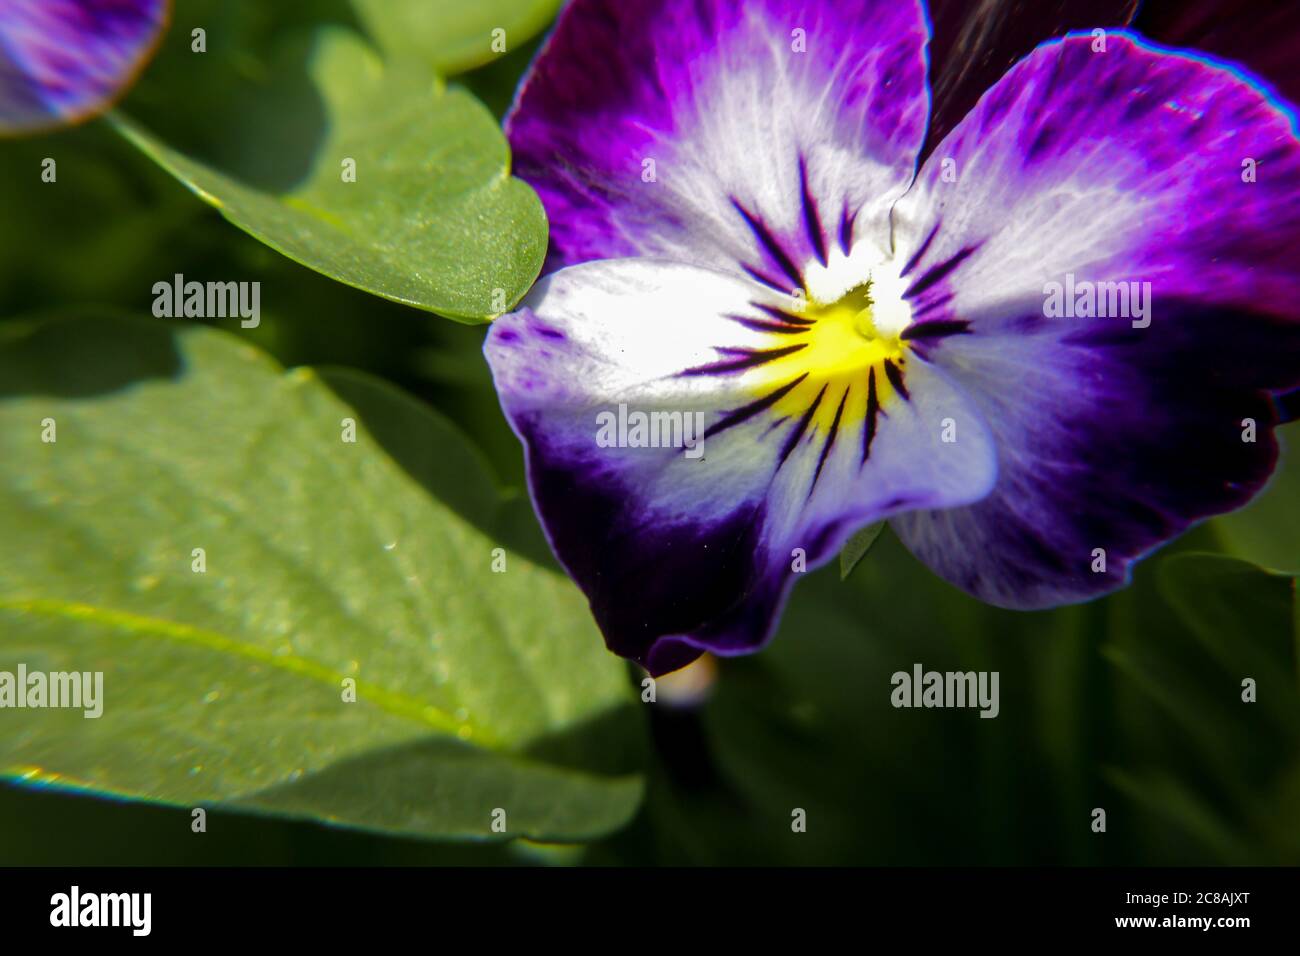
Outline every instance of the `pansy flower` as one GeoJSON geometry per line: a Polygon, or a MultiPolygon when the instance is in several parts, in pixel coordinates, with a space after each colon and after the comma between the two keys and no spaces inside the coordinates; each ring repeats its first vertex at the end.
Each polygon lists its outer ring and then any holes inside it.
{"type": "Polygon", "coordinates": [[[505,413],[525,446],[531,495],[556,555],[586,594],[610,648],[660,674],[709,651],[728,656],[758,649],[769,637],[798,575],[832,558],[856,529],[884,518],[911,551],[944,579],[991,604],[1029,610],[1085,600],[1123,586],[1134,562],[1202,518],[1241,506],[1263,487],[1276,461],[1274,394],[1300,383],[1300,151],[1294,118],[1260,82],[1227,65],[1118,32],[1078,32],[1040,45],[1004,74],[918,164],[928,125],[926,10],[907,0],[573,0],[525,80],[507,122],[518,174],[537,188],[552,222],[552,269],[515,312],[496,319],[485,346],[505,413]]]}
{"type": "Polygon", "coordinates": [[[74,123],[103,111],[128,87],[150,56],[166,25],[170,0],[5,0],[0,5],[0,135],[28,133],[74,123]]]}

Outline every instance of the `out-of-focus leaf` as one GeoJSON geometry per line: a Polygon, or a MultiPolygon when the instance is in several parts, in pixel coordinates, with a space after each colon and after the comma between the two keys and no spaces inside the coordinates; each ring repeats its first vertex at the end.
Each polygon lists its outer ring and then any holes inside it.
{"type": "Polygon", "coordinates": [[[549,24],[560,5],[559,0],[401,0],[352,0],[358,15],[383,51],[391,55],[416,55],[445,76],[486,64],[528,40],[549,24]]]}
{"type": "MultiPolygon", "coordinates": [[[[982,605],[934,577],[886,530],[867,561],[844,583],[827,567],[799,582],[775,641],[753,658],[721,661],[715,694],[694,719],[656,714],[656,733],[674,745],[654,769],[644,814],[593,861],[654,859],[674,863],[1040,863],[1187,864],[1300,860],[1296,794],[1300,792],[1300,757],[1291,581],[1221,557],[1174,555],[1140,564],[1132,586],[1100,601],[1043,612],[1013,612],[982,605]],[[926,671],[998,672],[1000,715],[982,720],[975,709],[893,707],[891,676],[919,665],[926,671]],[[1241,702],[1241,678],[1258,679],[1260,703],[1241,702]],[[1109,814],[1106,834],[1092,832],[1093,810],[1109,814]],[[800,810],[805,829],[793,827],[800,810]]],[[[1214,535],[1202,526],[1169,549],[1212,546],[1214,535]]]]}
{"type": "Polygon", "coordinates": [[[510,52],[471,72],[457,77],[457,82],[462,84],[484,103],[498,119],[503,120],[511,107],[518,88],[544,42],[544,37],[539,35],[523,44],[511,47],[510,52]]]}
{"type": "Polygon", "coordinates": [[[1263,674],[1289,671],[1293,679],[1284,686],[1288,696],[1297,697],[1295,649],[1290,640],[1292,613],[1295,604],[1296,576],[1263,570],[1254,564],[1216,554],[1177,554],[1160,563],[1160,589],[1186,624],[1215,659],[1225,667],[1237,666],[1263,674]]]}
{"type": "Polygon", "coordinates": [[[0,346],[0,671],[103,671],[103,716],[87,720],[79,710],[6,710],[0,765],[14,778],[188,806],[233,806],[421,837],[587,839],[620,827],[639,803],[633,703],[622,666],[605,652],[580,594],[568,581],[504,547],[491,531],[506,508],[483,464],[447,422],[358,373],[285,372],[231,335],[193,325],[99,319],[41,323],[0,346]],[[378,438],[369,422],[402,422],[378,438]],[[350,420],[356,421],[356,442],[344,441],[350,420]]]}
{"type": "Polygon", "coordinates": [[[124,116],[117,120],[125,135],[230,221],[287,256],[337,280],[387,298],[466,322],[483,321],[507,309],[523,296],[540,271],[548,232],[540,201],[527,185],[509,175],[509,148],[490,111],[464,90],[446,87],[424,65],[408,60],[385,64],[359,39],[343,28],[319,30],[310,49],[295,47],[285,49],[273,115],[252,113],[241,128],[227,129],[227,139],[257,145],[257,164],[228,173],[176,150],[124,116]]]}
{"type": "Polygon", "coordinates": [[[202,236],[207,210],[175,187],[169,176],[149,163],[141,162],[135,149],[102,124],[94,123],[45,137],[6,142],[0,153],[0,203],[5,224],[0,233],[0,315],[27,314],[66,301],[106,303],[121,299],[142,306],[165,255],[180,256],[202,236]],[[55,182],[42,182],[31,174],[47,159],[55,161],[55,182]]]}
{"type": "Polygon", "coordinates": [[[293,150],[299,134],[320,125],[319,112],[302,87],[309,87],[309,77],[289,75],[275,64],[282,52],[323,26],[333,26],[360,35],[362,28],[347,0],[182,0],[174,5],[173,20],[155,59],[120,108],[174,148],[223,168],[245,169],[240,159],[263,154],[268,162],[284,162],[278,154],[293,150]],[[262,113],[270,113],[274,124],[262,124],[257,140],[245,141],[229,134],[262,113]]]}
{"type": "Polygon", "coordinates": [[[878,522],[858,530],[846,543],[840,554],[840,574],[841,580],[847,579],[857,565],[872,547],[885,526],[885,522],[878,522]]]}
{"type": "Polygon", "coordinates": [[[1120,679],[1113,691],[1119,736],[1107,775],[1133,802],[1128,814],[1111,816],[1143,859],[1174,864],[1295,862],[1300,855],[1300,818],[1294,798],[1300,774],[1300,695],[1294,634],[1295,577],[1273,573],[1236,559],[1214,554],[1181,553],[1139,569],[1139,585],[1111,601],[1111,627],[1104,651],[1120,679]],[[1253,682],[1254,701],[1246,700],[1247,681],[1253,682]]]}
{"type": "Polygon", "coordinates": [[[1253,858],[1249,848],[1240,837],[1225,825],[1224,819],[1197,794],[1179,781],[1163,773],[1154,772],[1136,776],[1113,769],[1109,775],[1116,787],[1137,805],[1192,836],[1198,843],[1210,849],[1221,863],[1241,865],[1249,864],[1253,858]]]}
{"type": "Polygon", "coordinates": [[[829,566],[808,575],[795,587],[778,635],[761,653],[748,658],[719,660],[719,681],[690,731],[688,715],[671,714],[673,736],[637,827],[618,836],[615,848],[629,847],[627,859],[689,864],[881,864],[1087,862],[1105,848],[1088,840],[1087,814],[1101,775],[1087,727],[1092,717],[1090,648],[1080,640],[1082,608],[1024,614],[987,607],[945,583],[912,557],[891,532],[883,532],[867,560],[845,581],[829,566]],[[980,718],[978,706],[961,709],[894,708],[892,675],[919,664],[927,671],[998,671],[1000,710],[996,718],[980,718]],[[1063,740],[1077,751],[1060,757],[1070,772],[1061,775],[1043,752],[1063,740]],[[1062,699],[1073,709],[1063,728],[1044,720],[1062,699]],[[680,766],[695,733],[696,765],[680,766]],[[1045,675],[1068,671],[1068,692],[1045,675]],[[803,811],[806,828],[797,830],[795,811],[803,811]]]}

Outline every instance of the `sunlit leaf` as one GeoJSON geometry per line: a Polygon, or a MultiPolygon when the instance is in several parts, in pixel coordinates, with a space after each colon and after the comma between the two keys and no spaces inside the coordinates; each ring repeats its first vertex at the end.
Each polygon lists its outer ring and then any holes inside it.
{"type": "Polygon", "coordinates": [[[491,474],[447,422],[395,390],[357,373],[286,372],[231,336],[194,325],[101,319],[44,323],[0,346],[0,670],[103,672],[103,715],[95,720],[71,710],[6,710],[0,765],[10,777],[186,806],[234,806],[424,837],[587,839],[621,826],[641,795],[634,750],[637,711],[622,666],[605,651],[580,594],[563,576],[533,564],[496,531],[507,509],[491,474]]]}
{"type": "Polygon", "coordinates": [[[241,119],[242,125],[225,130],[225,139],[244,145],[235,169],[222,169],[175,149],[126,116],[116,120],[125,135],[230,221],[287,256],[337,280],[378,295],[464,321],[483,321],[510,308],[527,290],[541,269],[548,229],[540,201],[527,185],[509,176],[509,147],[489,110],[463,89],[448,88],[423,65],[408,59],[385,64],[358,37],[338,27],[320,30],[309,47],[292,45],[283,50],[272,105],[241,119]]]}

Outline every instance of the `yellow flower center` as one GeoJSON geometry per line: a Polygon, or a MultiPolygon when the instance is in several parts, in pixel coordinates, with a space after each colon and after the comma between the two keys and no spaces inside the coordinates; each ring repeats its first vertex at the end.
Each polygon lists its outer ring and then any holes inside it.
{"type": "Polygon", "coordinates": [[[769,394],[804,376],[772,406],[778,416],[800,419],[812,411],[805,433],[842,428],[862,422],[893,397],[904,377],[908,347],[895,330],[881,330],[873,313],[872,285],[869,281],[853,289],[833,303],[826,304],[810,301],[798,315],[806,330],[792,334],[772,334],[772,347],[803,346],[759,367],[759,375],[752,380],[759,394],[769,394]]]}

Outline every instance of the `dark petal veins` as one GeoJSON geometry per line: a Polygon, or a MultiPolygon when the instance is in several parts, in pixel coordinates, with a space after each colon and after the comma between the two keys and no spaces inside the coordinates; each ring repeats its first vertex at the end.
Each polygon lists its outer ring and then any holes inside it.
{"type": "Polygon", "coordinates": [[[857,210],[850,211],[847,206],[842,212],[839,230],[839,241],[841,249],[845,254],[849,253],[852,247],[854,227],[857,215],[857,210]]]}
{"type": "Polygon", "coordinates": [[[747,263],[741,263],[741,270],[747,275],[756,281],[766,286],[773,291],[784,294],[788,293],[793,290],[787,288],[781,281],[747,263]]]}
{"type": "Polygon", "coordinates": [[[725,430],[748,420],[762,411],[772,406],[808,377],[805,373],[753,402],[727,413],[721,420],[706,429],[704,437],[709,438],[725,430]]]}
{"type": "Polygon", "coordinates": [[[811,244],[816,253],[818,261],[823,265],[828,264],[826,245],[816,202],[811,192],[808,178],[807,161],[801,156],[799,162],[799,167],[801,198],[805,227],[811,244]]]}
{"type": "Polygon", "coordinates": [[[807,327],[737,315],[731,315],[727,317],[740,324],[755,331],[770,332],[777,334],[807,334],[807,327]]]}
{"type": "Polygon", "coordinates": [[[916,250],[910,257],[900,273],[900,278],[905,278],[913,272],[921,260],[926,254],[942,226],[942,219],[938,219],[933,225],[925,238],[916,250]]]}
{"type": "Polygon", "coordinates": [[[827,386],[823,385],[815,399],[798,422],[783,447],[777,465],[778,470],[784,465],[797,445],[804,435],[825,394],[827,386]]]}
{"type": "Polygon", "coordinates": [[[954,290],[945,287],[935,294],[928,295],[919,301],[912,302],[913,315],[913,324],[909,326],[900,334],[900,338],[922,340],[928,337],[932,340],[943,336],[927,335],[926,330],[950,324],[951,320],[932,317],[936,315],[944,315],[944,309],[955,297],[954,290]]]}
{"type": "Polygon", "coordinates": [[[680,375],[685,376],[712,375],[732,373],[751,369],[799,351],[807,347],[805,342],[785,347],[761,350],[722,348],[718,350],[737,356],[728,359],[684,370],[680,375]]]}
{"type": "Polygon", "coordinates": [[[803,288],[804,280],[801,271],[764,223],[732,196],[730,202],[741,216],[771,261],[777,265],[793,285],[790,291],[803,288]]]}
{"type": "Polygon", "coordinates": [[[877,430],[877,419],[880,412],[876,381],[876,372],[874,366],[868,372],[867,397],[867,409],[863,427],[863,443],[861,459],[861,464],[865,465],[870,456],[871,449],[877,430]]]}
{"type": "Polygon", "coordinates": [[[810,497],[815,488],[833,445],[839,429],[844,409],[850,390],[847,386],[842,394],[822,449],[814,475],[812,485],[809,490],[810,497]]]}
{"type": "Polygon", "coordinates": [[[815,320],[800,316],[767,304],[751,301],[750,305],[779,321],[798,325],[811,326],[815,324],[815,320]]]}
{"type": "Polygon", "coordinates": [[[904,400],[909,400],[910,396],[905,384],[903,375],[901,370],[893,361],[887,360],[883,363],[887,378],[894,389],[904,400]]]}
{"type": "Polygon", "coordinates": [[[940,319],[923,322],[915,322],[900,333],[900,338],[905,341],[914,340],[931,340],[959,334],[966,334],[971,330],[969,321],[957,319],[940,319]]]}
{"type": "Polygon", "coordinates": [[[932,267],[914,283],[909,287],[905,295],[908,299],[920,299],[927,292],[950,275],[964,261],[976,251],[974,246],[964,248],[942,262],[932,267]]]}

